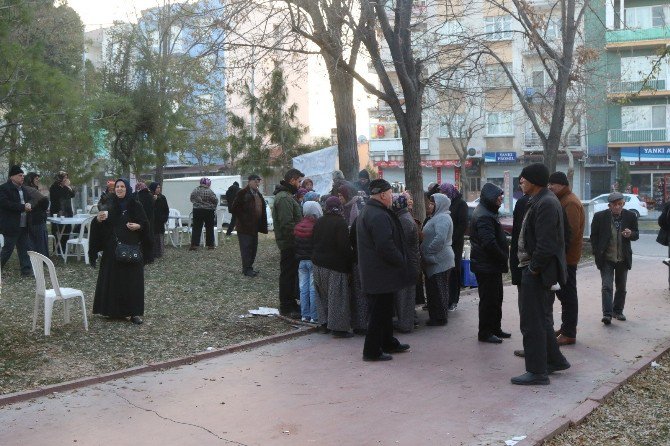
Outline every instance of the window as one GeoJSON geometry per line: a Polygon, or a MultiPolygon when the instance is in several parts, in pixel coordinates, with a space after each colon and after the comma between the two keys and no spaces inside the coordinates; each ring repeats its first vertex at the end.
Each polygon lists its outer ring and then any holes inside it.
{"type": "Polygon", "coordinates": [[[537,70],[532,72],[532,87],[536,89],[543,90],[548,86],[549,82],[546,82],[546,74],[544,70],[537,70]]]}
{"type": "MultiPolygon", "coordinates": [[[[504,87],[506,88],[511,86],[510,80],[504,68],[499,64],[492,64],[486,66],[486,82],[487,86],[496,88],[497,87],[504,87]]],[[[506,63],[504,67],[512,73],[512,63],[506,63]]]]}
{"type": "Polygon", "coordinates": [[[663,129],[667,128],[667,110],[666,105],[660,105],[656,106],[638,106],[622,107],[621,112],[623,130],[640,130],[663,129]]]}
{"type": "Polygon", "coordinates": [[[625,24],[627,28],[636,29],[647,29],[657,27],[664,27],[670,25],[670,5],[658,5],[656,6],[652,6],[629,8],[625,8],[625,24]]]}
{"type": "MultiPolygon", "coordinates": [[[[465,121],[465,116],[461,114],[455,114],[451,119],[451,124],[452,134],[456,137],[461,137],[463,128],[465,121]]],[[[439,137],[444,138],[449,138],[449,118],[445,116],[440,117],[439,137]]]]}
{"type": "Polygon", "coordinates": [[[670,23],[667,18],[668,14],[668,11],[666,11],[667,6],[661,6],[654,6],[650,9],[652,9],[652,27],[663,27],[670,23]]]}
{"type": "Polygon", "coordinates": [[[505,40],[512,39],[511,24],[511,16],[498,16],[494,17],[485,17],[487,39],[492,40],[505,40]]]}
{"type": "Polygon", "coordinates": [[[512,116],[512,112],[489,112],[487,115],[487,136],[513,136],[512,116]]]}
{"type": "Polygon", "coordinates": [[[562,37],[561,26],[562,24],[561,19],[549,18],[547,22],[546,37],[547,40],[559,39],[562,37]]]}

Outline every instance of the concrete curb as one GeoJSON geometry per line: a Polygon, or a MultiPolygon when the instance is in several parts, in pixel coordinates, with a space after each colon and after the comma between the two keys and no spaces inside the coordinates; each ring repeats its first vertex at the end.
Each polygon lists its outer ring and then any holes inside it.
{"type": "Polygon", "coordinates": [[[532,433],[525,439],[516,444],[518,446],[539,446],[550,440],[573,426],[581,424],[592,412],[605,403],[611,395],[622,387],[631,379],[648,368],[654,360],[655,361],[665,354],[670,351],[670,340],[658,346],[656,351],[640,358],[630,366],[626,368],[596,389],[578,406],[566,414],[561,416],[556,417],[532,433]]]}
{"type": "Polygon", "coordinates": [[[304,327],[294,331],[265,337],[251,341],[236,344],[216,350],[198,353],[188,356],[156,363],[152,363],[99,375],[86,377],[79,379],[42,387],[25,391],[12,393],[0,396],[0,407],[15,403],[21,402],[55,393],[68,391],[135,375],[147,372],[152,372],[191,364],[244,350],[256,348],[261,346],[293,339],[316,331],[316,327],[304,325],[300,322],[279,315],[279,318],[295,325],[304,327]]]}

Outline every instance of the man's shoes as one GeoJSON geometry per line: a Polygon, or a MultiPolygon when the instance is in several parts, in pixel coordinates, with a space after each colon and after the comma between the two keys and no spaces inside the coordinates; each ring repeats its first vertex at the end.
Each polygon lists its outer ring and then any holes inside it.
{"type": "Polygon", "coordinates": [[[379,356],[375,357],[370,357],[363,355],[363,361],[369,362],[384,361],[388,361],[393,359],[393,356],[389,354],[385,353],[381,353],[379,356]]]}
{"type": "Polygon", "coordinates": [[[571,367],[570,363],[566,360],[564,363],[558,364],[551,364],[551,363],[547,365],[547,370],[548,374],[554,373],[555,372],[569,369],[571,367]]]}
{"type": "Polygon", "coordinates": [[[555,337],[559,337],[562,333],[561,329],[559,329],[554,331],[554,335],[555,337]]]}
{"type": "Polygon", "coordinates": [[[511,383],[517,385],[547,385],[551,383],[547,374],[537,374],[529,372],[524,373],[524,374],[511,378],[511,383]]]}
{"type": "Polygon", "coordinates": [[[426,326],[443,326],[447,324],[447,322],[446,320],[442,320],[428,319],[426,323],[426,326]]]}
{"type": "Polygon", "coordinates": [[[511,338],[511,334],[501,330],[495,333],[494,333],[497,337],[505,339],[511,338]]]}
{"type": "Polygon", "coordinates": [[[323,334],[328,334],[332,331],[331,330],[327,328],[327,324],[322,324],[318,329],[319,332],[323,334]]]}
{"type": "Polygon", "coordinates": [[[525,357],[525,352],[522,348],[521,350],[514,350],[514,355],[518,357],[525,357]]]}
{"type": "Polygon", "coordinates": [[[576,338],[564,336],[565,335],[561,334],[557,337],[557,342],[559,346],[572,345],[576,343],[576,338]]]}
{"type": "Polygon", "coordinates": [[[502,339],[495,335],[492,335],[487,338],[479,338],[480,343],[481,342],[497,344],[501,344],[503,341],[502,339]]]}
{"type": "Polygon", "coordinates": [[[345,331],[333,330],[333,337],[336,338],[350,338],[355,336],[354,333],[348,332],[350,331],[345,331]]]}
{"type": "Polygon", "coordinates": [[[610,325],[611,323],[611,316],[603,316],[603,318],[601,320],[602,323],[606,325],[610,325]]]}
{"type": "Polygon", "coordinates": [[[253,270],[248,270],[243,273],[243,274],[248,277],[256,277],[258,274],[258,272],[253,270]]]}
{"type": "Polygon", "coordinates": [[[622,313],[615,313],[614,316],[614,318],[620,321],[626,321],[626,318],[624,314],[622,313]]]}
{"type": "Polygon", "coordinates": [[[198,246],[192,245],[189,247],[189,251],[196,251],[198,248],[198,246]]]}
{"type": "Polygon", "coordinates": [[[670,258],[667,258],[663,260],[662,263],[665,264],[665,265],[670,267],[670,258]]]}
{"type": "Polygon", "coordinates": [[[213,246],[207,246],[207,249],[209,250],[213,250],[216,248],[213,246]]]}
{"type": "Polygon", "coordinates": [[[22,271],[21,276],[21,277],[26,278],[30,278],[34,277],[33,273],[32,272],[24,273],[22,271]]]}
{"type": "Polygon", "coordinates": [[[408,344],[398,344],[397,346],[387,351],[384,351],[384,353],[400,353],[408,351],[410,349],[410,345],[408,344]]]}
{"type": "Polygon", "coordinates": [[[130,320],[133,324],[140,325],[144,322],[143,321],[140,316],[132,316],[130,319],[130,320]]]}
{"type": "Polygon", "coordinates": [[[457,310],[457,303],[453,303],[449,305],[447,309],[449,312],[453,312],[457,310]]]}

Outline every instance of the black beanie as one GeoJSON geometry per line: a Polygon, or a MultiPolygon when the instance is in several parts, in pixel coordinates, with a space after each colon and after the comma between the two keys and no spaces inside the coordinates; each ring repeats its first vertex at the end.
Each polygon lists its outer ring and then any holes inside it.
{"type": "Polygon", "coordinates": [[[391,184],[387,181],[383,179],[375,179],[370,182],[370,195],[375,195],[383,192],[388,190],[392,188],[391,184]]]}
{"type": "Polygon", "coordinates": [[[546,187],[549,181],[549,170],[544,164],[540,163],[535,163],[525,167],[521,172],[520,177],[522,177],[526,180],[535,185],[542,187],[546,187]]]}
{"type": "Polygon", "coordinates": [[[360,179],[364,178],[369,180],[370,178],[369,172],[365,169],[364,169],[359,172],[358,177],[360,179]]]}
{"type": "Polygon", "coordinates": [[[24,174],[24,172],[21,168],[20,165],[14,165],[10,167],[9,173],[9,177],[19,174],[24,174]]]}
{"type": "Polygon", "coordinates": [[[558,184],[562,185],[569,186],[569,182],[565,173],[560,171],[559,171],[552,173],[549,178],[548,182],[554,184],[558,184]]]}

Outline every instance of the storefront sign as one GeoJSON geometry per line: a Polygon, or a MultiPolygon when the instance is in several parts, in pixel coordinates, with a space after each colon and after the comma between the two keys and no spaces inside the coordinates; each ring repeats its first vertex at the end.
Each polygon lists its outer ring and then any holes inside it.
{"type": "MultiPolygon", "coordinates": [[[[423,167],[460,167],[460,161],[456,160],[424,160],[419,163],[423,167]]],[[[373,164],[379,168],[404,168],[404,161],[378,161],[373,164]]],[[[467,160],[465,164],[467,167],[472,164],[472,160],[467,160]]]]}
{"type": "Polygon", "coordinates": [[[621,157],[621,161],[634,162],[638,161],[645,162],[670,161],[670,146],[661,146],[657,147],[622,147],[620,151],[621,157]]]}
{"type": "Polygon", "coordinates": [[[487,163],[515,163],[517,155],[516,152],[513,151],[509,152],[488,152],[484,154],[484,161],[487,163]]]}

